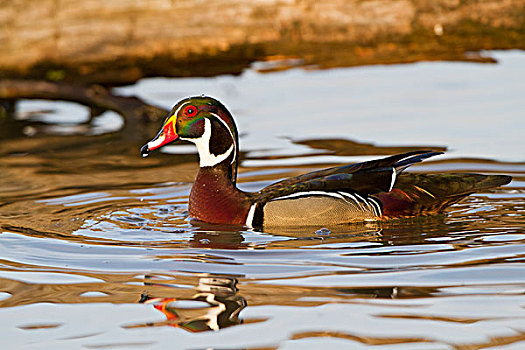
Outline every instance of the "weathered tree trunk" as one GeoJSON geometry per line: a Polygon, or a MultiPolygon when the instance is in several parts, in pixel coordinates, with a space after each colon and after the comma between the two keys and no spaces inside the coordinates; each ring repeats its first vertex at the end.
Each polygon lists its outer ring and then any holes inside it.
{"type": "Polygon", "coordinates": [[[322,67],[444,59],[485,59],[478,57],[464,56],[464,52],[485,49],[525,48],[525,0],[519,0],[305,0],[298,1],[284,0],[188,0],[184,1],[170,0],[141,1],[129,0],[110,1],[104,0],[8,0],[0,2],[0,73],[7,77],[29,77],[56,80],[77,80],[108,84],[131,83],[144,76],[158,75],[177,76],[238,73],[252,61],[278,54],[302,58],[305,64],[316,64],[322,67]]]}

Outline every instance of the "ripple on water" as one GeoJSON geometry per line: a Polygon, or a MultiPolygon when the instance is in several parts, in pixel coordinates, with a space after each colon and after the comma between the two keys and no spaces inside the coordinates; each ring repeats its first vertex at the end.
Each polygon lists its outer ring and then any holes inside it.
{"type": "Polygon", "coordinates": [[[255,191],[281,178],[323,167],[393,152],[395,148],[374,146],[362,140],[373,140],[387,144],[445,143],[455,148],[439,160],[427,162],[412,171],[504,173],[514,175],[514,181],[507,187],[474,195],[453,206],[447,215],[384,223],[330,227],[287,228],[264,232],[188,221],[187,202],[197,163],[194,153],[174,145],[168,155],[139,159],[138,148],[155,130],[145,130],[123,136],[106,134],[112,129],[97,129],[97,123],[116,126],[107,115],[85,124],[86,110],[79,109],[69,125],[63,125],[69,106],[22,104],[22,111],[36,135],[1,140],[0,172],[0,337],[7,347],[122,348],[140,347],[221,348],[384,348],[421,349],[519,347],[524,343],[525,247],[525,167],[514,147],[511,153],[500,152],[508,140],[522,139],[515,114],[523,104],[522,94],[513,98],[512,89],[505,92],[505,110],[486,95],[509,84],[518,84],[523,65],[516,65],[510,79],[493,80],[494,67],[476,67],[475,81],[450,91],[434,84],[468,78],[462,69],[475,69],[450,63],[439,66],[417,65],[417,75],[406,66],[311,72],[297,70],[271,75],[244,74],[240,77],[220,77],[212,79],[146,80],[134,87],[143,98],[161,90],[174,102],[180,91],[209,89],[221,97],[221,83],[235,84],[242,93],[238,99],[224,98],[233,106],[243,133],[243,159],[239,180],[243,189],[255,191]],[[317,123],[319,107],[329,103],[332,123],[317,123]],[[441,124],[429,130],[427,120],[413,116],[436,113],[441,124]],[[262,105],[249,97],[264,95],[274,103],[262,105]],[[463,94],[481,94],[475,107],[463,94]],[[334,124],[347,136],[334,140],[334,124]],[[473,159],[473,150],[484,155],[495,160],[473,159]],[[286,99],[278,87],[281,83],[289,87],[286,99]],[[481,132],[481,125],[491,125],[489,137],[481,132]],[[426,85],[412,83],[428,76],[426,85]],[[444,69],[454,74],[434,76],[444,69]],[[85,136],[55,136],[63,132],[85,136]],[[381,81],[383,75],[396,78],[392,81],[381,81]],[[427,89],[440,94],[421,95],[427,89]],[[478,118],[460,120],[464,114],[478,118]],[[353,110],[340,108],[351,103],[353,110]],[[505,114],[495,122],[493,115],[505,114]]]}

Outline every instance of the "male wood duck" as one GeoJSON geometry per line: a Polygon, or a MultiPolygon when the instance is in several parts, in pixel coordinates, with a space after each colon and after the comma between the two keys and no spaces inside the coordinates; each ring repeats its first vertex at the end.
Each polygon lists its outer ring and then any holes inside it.
{"type": "Polygon", "coordinates": [[[189,198],[189,214],[191,218],[210,223],[242,225],[248,227],[291,226],[326,226],[365,221],[372,221],[441,213],[448,206],[475,192],[507,184],[512,177],[501,175],[459,174],[416,174],[403,172],[408,166],[443,153],[424,150],[404,153],[366,162],[319,170],[277,182],[257,192],[250,193],[239,190],[236,185],[239,151],[238,132],[232,116],[225,106],[211,97],[199,96],[184,99],[177,103],[165,120],[161,130],[155,138],[142,147],[141,154],[145,157],[152,151],[179,139],[193,142],[197,147],[200,160],[200,167],[189,198]]]}

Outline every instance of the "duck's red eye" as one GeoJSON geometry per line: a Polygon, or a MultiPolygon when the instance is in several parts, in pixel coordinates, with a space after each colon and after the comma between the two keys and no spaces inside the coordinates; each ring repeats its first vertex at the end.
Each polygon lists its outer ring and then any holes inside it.
{"type": "Polygon", "coordinates": [[[183,114],[187,117],[192,117],[196,115],[198,111],[196,107],[192,105],[191,105],[184,107],[183,114]]]}

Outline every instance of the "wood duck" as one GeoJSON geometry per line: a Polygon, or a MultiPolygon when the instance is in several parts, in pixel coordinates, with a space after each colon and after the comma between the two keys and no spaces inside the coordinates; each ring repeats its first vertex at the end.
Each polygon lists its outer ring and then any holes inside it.
{"type": "Polygon", "coordinates": [[[239,152],[238,132],[232,116],[225,106],[216,99],[205,96],[185,98],[176,104],[165,120],[162,128],[155,138],[142,147],[141,153],[144,158],[152,151],[179,139],[190,141],[196,145],[200,160],[200,168],[189,197],[189,216],[208,223],[242,225],[248,227],[293,226],[329,226],[355,222],[372,221],[441,213],[448,206],[475,192],[507,184],[512,177],[501,175],[459,174],[418,174],[403,172],[408,166],[443,153],[424,150],[404,153],[366,162],[319,170],[277,182],[257,192],[244,192],[236,187],[239,152]]]}

